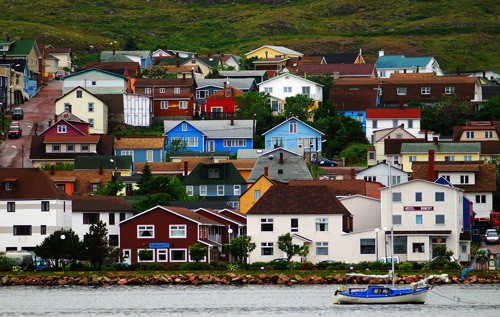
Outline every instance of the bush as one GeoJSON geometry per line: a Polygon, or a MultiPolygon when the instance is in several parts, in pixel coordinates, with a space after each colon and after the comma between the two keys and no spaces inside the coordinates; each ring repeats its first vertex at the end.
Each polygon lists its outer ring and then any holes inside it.
{"type": "Polygon", "coordinates": [[[413,268],[413,264],[410,262],[404,262],[400,264],[399,263],[398,268],[400,270],[412,270],[413,268]]]}
{"type": "Polygon", "coordinates": [[[151,263],[153,264],[148,264],[145,268],[145,270],[150,271],[160,271],[165,270],[165,266],[162,265],[157,263],[151,263]]]}
{"type": "Polygon", "coordinates": [[[459,262],[449,262],[445,264],[444,267],[445,270],[460,270],[462,267],[459,262]]]}
{"type": "Polygon", "coordinates": [[[199,262],[198,263],[194,262],[190,262],[188,263],[183,263],[179,265],[178,269],[181,270],[185,271],[202,270],[209,270],[214,269],[214,265],[213,267],[211,264],[199,262]]]}
{"type": "Polygon", "coordinates": [[[250,269],[254,269],[255,271],[255,269],[259,270],[263,267],[265,267],[269,265],[267,262],[255,262],[251,263],[249,267],[250,269]]]}
{"type": "Polygon", "coordinates": [[[300,270],[313,270],[315,269],[315,265],[311,262],[304,262],[300,264],[300,270]]]}

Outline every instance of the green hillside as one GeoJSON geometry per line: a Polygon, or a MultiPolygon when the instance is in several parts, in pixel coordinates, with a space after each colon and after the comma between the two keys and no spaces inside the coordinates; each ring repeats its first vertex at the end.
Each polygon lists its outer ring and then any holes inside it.
{"type": "Polygon", "coordinates": [[[500,45],[500,2],[496,0],[442,0],[390,1],[370,0],[366,1],[308,0],[264,0],[256,1],[224,0],[140,0],[5,0],[0,2],[0,28],[3,36],[31,38],[59,47],[72,47],[77,54],[76,63],[96,54],[102,49],[122,48],[127,41],[133,38],[142,49],[153,49],[163,47],[179,50],[195,51],[201,54],[224,52],[242,55],[252,49],[265,45],[283,45],[307,54],[320,52],[327,53],[355,52],[362,48],[368,61],[375,61],[379,49],[384,49],[386,54],[429,55],[436,57],[444,71],[480,69],[491,69],[500,70],[500,58],[498,53],[500,45]]]}

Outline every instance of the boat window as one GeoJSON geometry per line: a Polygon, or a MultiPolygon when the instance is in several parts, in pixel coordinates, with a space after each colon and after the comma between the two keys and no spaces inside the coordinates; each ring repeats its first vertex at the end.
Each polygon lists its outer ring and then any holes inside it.
{"type": "Polygon", "coordinates": [[[387,288],[384,288],[382,291],[383,294],[391,294],[392,292],[392,290],[387,288]]]}

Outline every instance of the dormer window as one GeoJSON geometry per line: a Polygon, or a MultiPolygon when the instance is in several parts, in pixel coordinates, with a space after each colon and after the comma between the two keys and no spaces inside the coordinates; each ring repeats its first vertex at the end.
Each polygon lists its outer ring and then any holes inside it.
{"type": "Polygon", "coordinates": [[[289,132],[293,134],[297,133],[297,122],[295,121],[291,121],[289,124],[289,132]]]}
{"type": "Polygon", "coordinates": [[[175,87],[174,90],[174,94],[180,94],[181,90],[179,87],[175,87]]]}
{"type": "Polygon", "coordinates": [[[151,88],[145,88],[145,94],[151,94],[152,91],[151,88]]]}
{"type": "Polygon", "coordinates": [[[13,190],[13,182],[8,181],[4,183],[4,186],[5,190],[13,190]]]}
{"type": "Polygon", "coordinates": [[[67,126],[65,125],[59,125],[57,128],[57,133],[67,133],[67,126]]]}
{"type": "Polygon", "coordinates": [[[187,131],[187,124],[188,123],[184,122],[182,124],[182,131],[187,131]]]}
{"type": "Polygon", "coordinates": [[[219,168],[209,168],[208,171],[208,178],[215,179],[215,178],[219,178],[219,168]]]}

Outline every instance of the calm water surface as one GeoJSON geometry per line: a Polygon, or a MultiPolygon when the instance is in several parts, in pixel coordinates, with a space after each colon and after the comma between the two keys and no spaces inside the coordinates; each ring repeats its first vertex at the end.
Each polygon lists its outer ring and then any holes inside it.
{"type": "Polygon", "coordinates": [[[331,299],[336,286],[328,285],[300,286],[213,286],[127,286],[95,287],[26,287],[22,286],[0,287],[0,316],[164,316],[344,316],[368,316],[368,314],[379,314],[379,316],[434,316],[500,316],[500,285],[451,285],[434,287],[425,305],[399,305],[389,306],[375,305],[365,306],[361,305],[341,306],[332,304],[331,299]]]}

